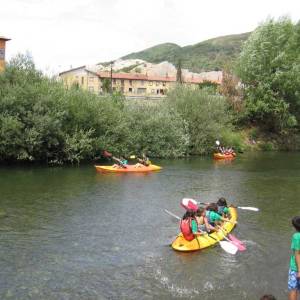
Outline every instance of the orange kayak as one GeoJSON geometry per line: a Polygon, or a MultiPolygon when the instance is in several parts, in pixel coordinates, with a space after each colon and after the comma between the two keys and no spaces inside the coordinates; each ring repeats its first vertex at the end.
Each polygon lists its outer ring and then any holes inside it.
{"type": "Polygon", "coordinates": [[[233,159],[237,156],[236,155],[235,153],[230,154],[214,153],[214,159],[233,159]]]}
{"type": "Polygon", "coordinates": [[[141,164],[136,164],[134,165],[126,165],[126,168],[123,168],[119,166],[101,166],[95,165],[96,170],[100,172],[102,171],[107,172],[116,172],[120,173],[135,172],[146,172],[157,171],[162,169],[162,167],[156,165],[150,164],[149,166],[145,166],[141,164]]]}

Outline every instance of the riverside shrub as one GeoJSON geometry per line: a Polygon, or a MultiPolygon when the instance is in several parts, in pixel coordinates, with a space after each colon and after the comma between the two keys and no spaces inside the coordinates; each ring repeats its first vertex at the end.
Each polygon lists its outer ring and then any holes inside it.
{"type": "Polygon", "coordinates": [[[223,130],[232,131],[232,124],[231,122],[232,116],[225,98],[217,94],[212,94],[208,91],[179,86],[168,94],[167,103],[170,110],[177,112],[186,124],[186,128],[189,138],[189,153],[194,155],[208,153],[212,151],[214,147],[216,139],[221,139],[223,130]]]}

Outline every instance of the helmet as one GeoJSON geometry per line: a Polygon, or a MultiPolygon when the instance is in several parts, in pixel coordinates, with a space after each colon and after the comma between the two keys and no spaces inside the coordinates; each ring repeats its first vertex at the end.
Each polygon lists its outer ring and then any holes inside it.
{"type": "Polygon", "coordinates": [[[198,204],[196,200],[189,198],[183,198],[181,201],[181,205],[187,210],[197,211],[198,207],[198,204]]]}

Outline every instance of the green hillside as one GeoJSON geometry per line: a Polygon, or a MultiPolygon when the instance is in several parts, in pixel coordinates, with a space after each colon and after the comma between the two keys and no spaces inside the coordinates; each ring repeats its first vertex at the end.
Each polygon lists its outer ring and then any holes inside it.
{"type": "Polygon", "coordinates": [[[183,47],[170,43],[161,44],[138,52],[130,54],[121,58],[126,59],[142,59],[154,63],[158,63],[164,61],[168,61],[176,65],[180,57],[182,61],[182,67],[196,72],[222,69],[224,63],[235,59],[241,50],[241,45],[246,41],[250,34],[251,33],[243,33],[241,34],[224,36],[211,39],[201,42],[197,44],[183,47]]]}

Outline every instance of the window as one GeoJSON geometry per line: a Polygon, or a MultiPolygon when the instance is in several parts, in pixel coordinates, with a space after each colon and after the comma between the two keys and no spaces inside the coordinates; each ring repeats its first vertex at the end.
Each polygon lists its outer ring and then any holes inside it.
{"type": "Polygon", "coordinates": [[[83,86],[84,82],[84,77],[81,77],[81,83],[83,86]]]}
{"type": "Polygon", "coordinates": [[[152,87],[153,83],[152,81],[151,81],[149,81],[149,85],[151,85],[152,87]]]}
{"type": "Polygon", "coordinates": [[[116,84],[116,79],[112,79],[113,84],[116,84]]]}
{"type": "Polygon", "coordinates": [[[146,88],[138,88],[137,90],[137,94],[145,94],[146,92],[146,88]]]}
{"type": "Polygon", "coordinates": [[[132,85],[132,80],[129,80],[129,84],[132,85]]]}
{"type": "Polygon", "coordinates": [[[151,91],[152,94],[155,94],[155,90],[153,88],[151,91]]]}
{"type": "Polygon", "coordinates": [[[128,91],[131,93],[132,93],[133,89],[131,88],[130,87],[128,91]]]}
{"type": "Polygon", "coordinates": [[[89,77],[89,82],[94,82],[94,77],[89,77]]]}
{"type": "Polygon", "coordinates": [[[144,80],[141,80],[141,84],[143,87],[144,83],[144,80]]]}
{"type": "Polygon", "coordinates": [[[124,85],[124,79],[121,79],[121,85],[124,85]]]}
{"type": "Polygon", "coordinates": [[[165,86],[166,86],[166,82],[163,82],[162,85],[165,86]]]}
{"type": "Polygon", "coordinates": [[[159,82],[157,80],[156,85],[157,86],[159,86],[159,82]]]}

